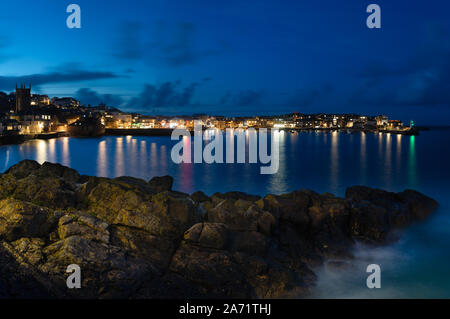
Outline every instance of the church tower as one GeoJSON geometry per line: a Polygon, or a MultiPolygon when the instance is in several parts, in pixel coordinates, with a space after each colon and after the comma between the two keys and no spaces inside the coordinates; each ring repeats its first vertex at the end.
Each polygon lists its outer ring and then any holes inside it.
{"type": "Polygon", "coordinates": [[[19,89],[16,84],[16,111],[17,113],[23,111],[27,110],[30,108],[31,98],[31,83],[28,89],[22,84],[20,88],[19,89]]]}

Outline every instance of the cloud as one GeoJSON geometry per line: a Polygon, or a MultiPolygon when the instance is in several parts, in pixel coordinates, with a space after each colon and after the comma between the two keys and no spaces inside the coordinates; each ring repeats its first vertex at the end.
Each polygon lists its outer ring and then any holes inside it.
{"type": "Polygon", "coordinates": [[[142,92],[138,96],[131,99],[127,106],[134,109],[158,109],[174,107],[183,107],[192,105],[192,99],[198,86],[201,84],[197,82],[193,82],[186,86],[182,87],[181,85],[181,81],[175,81],[171,82],[169,81],[158,85],[146,84],[142,92]]]}
{"type": "Polygon", "coordinates": [[[254,90],[243,90],[233,94],[228,92],[220,98],[219,105],[228,105],[238,107],[260,106],[262,104],[263,92],[254,90]]]}
{"type": "Polygon", "coordinates": [[[196,63],[205,57],[220,54],[221,50],[225,47],[225,44],[219,44],[220,48],[206,49],[198,49],[196,46],[196,26],[190,22],[169,23],[159,22],[154,24],[150,31],[151,35],[149,42],[146,40],[143,34],[146,30],[144,25],[138,22],[123,22],[119,28],[118,37],[113,46],[114,54],[115,57],[122,60],[134,61],[143,60],[151,64],[157,63],[161,63],[167,66],[176,67],[188,65],[196,63]]]}
{"type": "Polygon", "coordinates": [[[427,34],[424,41],[420,43],[415,53],[405,59],[403,63],[394,66],[379,62],[375,62],[365,68],[360,74],[365,83],[351,94],[349,103],[373,106],[385,105],[394,106],[437,106],[450,105],[450,46],[448,41],[450,34],[447,29],[439,25],[434,25],[427,30],[427,34]]]}
{"type": "Polygon", "coordinates": [[[230,99],[232,98],[232,94],[229,92],[226,93],[221,97],[219,101],[219,105],[227,105],[225,104],[229,103],[230,99]]]}
{"type": "Polygon", "coordinates": [[[288,110],[294,108],[302,108],[312,106],[320,99],[325,97],[329,97],[331,92],[333,91],[333,87],[329,84],[323,84],[322,86],[313,88],[307,88],[299,89],[286,95],[284,94],[279,94],[263,90],[255,90],[251,89],[239,91],[235,93],[229,92],[225,93],[219,100],[218,104],[224,106],[240,107],[257,108],[261,110],[268,107],[273,110],[273,105],[278,109],[282,108],[288,110]]]}
{"type": "Polygon", "coordinates": [[[81,88],[75,93],[75,97],[79,100],[85,105],[98,105],[103,103],[109,106],[118,106],[122,104],[123,100],[121,96],[113,94],[100,94],[97,92],[88,88],[81,88]]]}
{"type": "Polygon", "coordinates": [[[282,103],[281,102],[282,106],[291,107],[295,107],[300,108],[309,107],[315,104],[319,99],[324,98],[328,98],[332,92],[334,88],[331,84],[326,83],[321,86],[317,88],[299,89],[290,96],[287,100],[282,103]]]}
{"type": "Polygon", "coordinates": [[[172,26],[168,26],[162,22],[156,25],[157,33],[157,39],[150,44],[150,53],[154,58],[158,58],[164,61],[168,66],[179,66],[188,64],[192,64],[198,61],[200,57],[208,55],[206,51],[201,52],[194,49],[194,39],[196,31],[195,26],[191,23],[178,23],[172,26]]]}
{"type": "Polygon", "coordinates": [[[14,89],[16,84],[24,83],[29,85],[29,83],[33,86],[37,86],[52,83],[58,83],[79,82],[88,80],[111,79],[121,77],[113,72],[103,71],[96,71],[79,69],[77,65],[73,64],[68,64],[59,67],[52,71],[45,73],[34,74],[19,76],[0,76],[0,90],[9,90],[14,89]]]}
{"type": "Polygon", "coordinates": [[[299,107],[308,107],[314,104],[314,103],[320,96],[320,91],[317,89],[313,89],[307,90],[301,89],[296,92],[292,97],[288,99],[285,103],[286,106],[299,107]]]}
{"type": "Polygon", "coordinates": [[[233,99],[233,104],[237,106],[241,106],[245,107],[250,106],[256,106],[261,104],[262,98],[262,92],[258,91],[250,90],[246,90],[238,93],[233,99]]]}
{"type": "Polygon", "coordinates": [[[140,32],[142,28],[141,24],[137,22],[122,22],[119,28],[118,34],[118,38],[114,46],[115,50],[113,55],[117,58],[127,60],[139,60],[143,58],[144,54],[144,45],[142,41],[140,32]]]}

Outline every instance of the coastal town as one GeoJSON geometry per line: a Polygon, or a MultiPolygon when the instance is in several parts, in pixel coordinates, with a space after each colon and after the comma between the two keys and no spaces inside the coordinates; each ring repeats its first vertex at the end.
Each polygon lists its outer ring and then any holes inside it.
{"type": "Polygon", "coordinates": [[[73,97],[50,97],[46,95],[31,93],[31,86],[20,85],[11,93],[0,92],[0,136],[10,139],[45,138],[60,136],[98,136],[106,134],[116,135],[120,134],[167,135],[175,128],[194,129],[194,121],[200,121],[204,128],[224,129],[229,128],[273,128],[295,132],[301,130],[331,130],[370,131],[414,135],[418,133],[412,121],[406,125],[399,120],[389,119],[387,115],[371,116],[352,114],[304,114],[296,112],[273,116],[232,117],[202,114],[197,114],[186,116],[157,116],[123,112],[117,108],[101,104],[96,106],[84,105],[73,97]]]}

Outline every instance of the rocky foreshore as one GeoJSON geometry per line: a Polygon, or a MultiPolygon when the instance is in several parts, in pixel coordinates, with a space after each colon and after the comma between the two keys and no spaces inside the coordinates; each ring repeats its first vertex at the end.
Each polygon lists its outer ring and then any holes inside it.
{"type": "Polygon", "coordinates": [[[304,189],[281,195],[268,195],[263,198],[239,192],[209,195],[199,192],[189,195],[172,190],[173,179],[169,176],[152,178],[149,182],[131,177],[123,177],[112,179],[80,175],[77,171],[57,164],[45,163],[41,165],[34,161],[26,160],[12,167],[0,176],[0,298],[276,298],[307,297],[316,281],[316,276],[311,269],[329,260],[352,258],[351,249],[356,241],[379,245],[389,243],[396,231],[415,221],[426,217],[439,206],[433,199],[413,190],[396,193],[360,186],[347,188],[345,199],[304,189]],[[71,264],[80,265],[82,282],[80,289],[68,289],[66,285],[66,267],[71,264]]]}

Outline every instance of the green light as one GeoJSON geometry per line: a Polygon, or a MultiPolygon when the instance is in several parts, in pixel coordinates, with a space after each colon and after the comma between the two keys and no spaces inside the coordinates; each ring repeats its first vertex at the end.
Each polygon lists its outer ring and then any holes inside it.
{"type": "Polygon", "coordinates": [[[418,177],[417,170],[416,157],[415,136],[411,135],[410,138],[409,142],[410,142],[409,148],[408,161],[408,170],[409,184],[415,188],[418,183],[418,177]]]}

